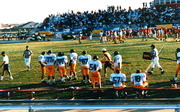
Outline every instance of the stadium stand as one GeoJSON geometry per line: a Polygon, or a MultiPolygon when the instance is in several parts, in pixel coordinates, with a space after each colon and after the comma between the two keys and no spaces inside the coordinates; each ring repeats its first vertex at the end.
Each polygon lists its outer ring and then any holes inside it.
{"type": "Polygon", "coordinates": [[[134,28],[154,27],[158,24],[173,24],[173,26],[178,26],[179,24],[180,11],[180,7],[166,7],[168,6],[163,7],[159,7],[151,6],[150,8],[146,7],[141,8],[133,10],[130,7],[127,11],[127,9],[122,9],[118,7],[117,8],[113,6],[109,6],[107,10],[102,10],[94,11],[88,12],[90,11],[80,12],[74,13],[73,11],[68,13],[54,15],[54,14],[49,15],[49,17],[45,18],[43,22],[38,28],[39,31],[63,31],[63,29],[69,29],[73,31],[75,29],[82,29],[91,30],[99,28],[100,29],[109,30],[117,27],[124,28],[128,27],[131,28],[136,29],[134,28]]]}

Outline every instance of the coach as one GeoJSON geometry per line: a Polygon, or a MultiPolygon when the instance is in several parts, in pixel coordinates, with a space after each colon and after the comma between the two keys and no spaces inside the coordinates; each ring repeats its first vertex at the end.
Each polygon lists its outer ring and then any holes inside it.
{"type": "Polygon", "coordinates": [[[152,61],[150,67],[150,71],[147,73],[153,74],[153,71],[156,65],[161,71],[161,75],[162,74],[165,72],[162,68],[159,63],[159,55],[158,57],[159,53],[158,50],[154,47],[156,46],[152,44],[150,47],[151,47],[151,53],[150,51],[151,61],[152,61]]]}
{"type": "Polygon", "coordinates": [[[23,54],[25,65],[26,65],[28,70],[30,70],[31,56],[33,53],[30,49],[29,51],[29,46],[26,46],[26,49],[23,54]]]}

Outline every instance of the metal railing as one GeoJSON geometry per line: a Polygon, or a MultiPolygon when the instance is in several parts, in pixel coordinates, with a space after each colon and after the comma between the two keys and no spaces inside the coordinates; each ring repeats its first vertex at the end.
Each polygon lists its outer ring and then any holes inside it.
{"type": "Polygon", "coordinates": [[[122,105],[118,106],[120,105],[115,106],[113,105],[109,106],[105,105],[97,106],[96,105],[84,106],[76,105],[78,106],[0,106],[0,110],[29,110],[29,112],[34,112],[34,110],[78,110],[76,109],[85,110],[89,110],[104,109],[143,109],[147,110],[152,109],[175,109],[175,112],[180,112],[180,105],[122,105]]]}

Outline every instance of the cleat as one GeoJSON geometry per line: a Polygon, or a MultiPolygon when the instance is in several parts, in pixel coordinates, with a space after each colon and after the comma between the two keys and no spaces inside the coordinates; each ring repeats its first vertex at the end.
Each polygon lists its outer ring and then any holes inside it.
{"type": "Polygon", "coordinates": [[[165,72],[166,71],[161,71],[161,74],[164,74],[165,72]]]}
{"type": "Polygon", "coordinates": [[[148,74],[153,74],[153,72],[151,71],[149,71],[148,74]]]}
{"type": "Polygon", "coordinates": [[[9,80],[13,80],[13,78],[14,77],[10,76],[9,80]]]}
{"type": "Polygon", "coordinates": [[[89,80],[86,82],[89,84],[92,82],[89,80]]]}
{"type": "Polygon", "coordinates": [[[103,77],[106,78],[108,78],[106,73],[105,75],[104,73],[103,77]]]}
{"type": "Polygon", "coordinates": [[[68,79],[70,82],[72,79],[71,75],[68,79]]]}
{"type": "Polygon", "coordinates": [[[75,76],[73,80],[78,80],[77,76],[75,76]]]}
{"type": "Polygon", "coordinates": [[[46,81],[44,80],[45,81],[41,81],[41,84],[46,84],[46,81]]]}
{"type": "Polygon", "coordinates": [[[81,83],[84,84],[87,82],[84,80],[82,80],[81,83]]]}
{"type": "Polygon", "coordinates": [[[169,81],[173,84],[177,83],[176,82],[176,79],[175,81],[174,78],[169,81]]]}
{"type": "Polygon", "coordinates": [[[62,83],[65,83],[65,78],[64,77],[60,79],[62,83]]]}
{"type": "Polygon", "coordinates": [[[52,85],[55,85],[56,83],[57,82],[52,82],[51,86],[52,85]]]}

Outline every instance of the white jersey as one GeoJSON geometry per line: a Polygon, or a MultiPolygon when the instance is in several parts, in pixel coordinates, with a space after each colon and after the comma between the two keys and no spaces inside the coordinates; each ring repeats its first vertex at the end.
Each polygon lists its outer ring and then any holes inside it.
{"type": "Polygon", "coordinates": [[[156,58],[159,59],[158,54],[159,56],[159,53],[157,49],[155,48],[153,49],[152,49],[150,53],[151,53],[152,56],[153,54],[152,59],[156,58]]]}
{"type": "Polygon", "coordinates": [[[45,60],[45,63],[48,65],[54,65],[54,63],[56,60],[56,55],[54,54],[49,54],[51,55],[46,55],[44,56],[45,60]]]}
{"type": "Polygon", "coordinates": [[[78,55],[77,53],[70,53],[70,57],[71,63],[76,63],[78,55]]]}
{"type": "Polygon", "coordinates": [[[122,56],[120,55],[116,55],[114,58],[114,67],[118,67],[118,65],[119,63],[121,67],[122,65],[122,56]]]}
{"type": "Polygon", "coordinates": [[[90,60],[88,63],[89,67],[91,71],[92,72],[96,72],[101,69],[102,69],[102,65],[100,61],[98,60],[94,61],[96,60],[90,60]]]}
{"type": "Polygon", "coordinates": [[[125,82],[126,80],[126,75],[122,73],[120,73],[118,74],[114,73],[110,75],[110,81],[113,82],[113,87],[121,87],[122,86],[122,82],[125,82]]]}
{"type": "Polygon", "coordinates": [[[66,56],[57,56],[56,59],[58,66],[66,66],[66,65],[68,62],[68,57],[66,56]]]}
{"type": "Polygon", "coordinates": [[[81,66],[88,66],[88,61],[91,60],[91,55],[82,55],[78,57],[78,60],[81,64],[81,66]]]}
{"type": "Polygon", "coordinates": [[[103,36],[103,32],[100,32],[100,36],[103,36]]]}
{"type": "Polygon", "coordinates": [[[139,85],[143,85],[143,82],[146,81],[146,74],[144,73],[135,73],[131,74],[131,83],[132,81],[134,85],[139,86],[139,85]]]}
{"type": "Polygon", "coordinates": [[[5,62],[5,64],[9,64],[9,59],[7,55],[3,56],[3,62],[5,62]]]}
{"type": "Polygon", "coordinates": [[[119,33],[120,37],[121,35],[122,37],[123,33],[122,29],[119,33]]]}
{"type": "Polygon", "coordinates": [[[177,60],[177,64],[180,64],[180,51],[179,53],[178,51],[177,56],[179,59],[177,60]]]}
{"type": "Polygon", "coordinates": [[[117,37],[118,36],[117,32],[114,32],[114,36],[117,37]]]}
{"type": "Polygon", "coordinates": [[[38,58],[38,61],[40,61],[42,65],[46,65],[45,62],[45,60],[44,55],[40,55],[38,58]]]}

